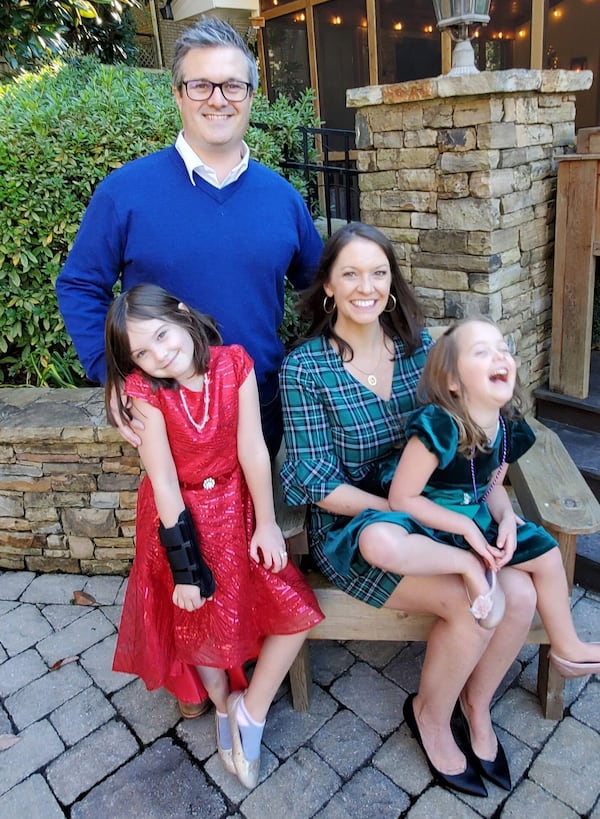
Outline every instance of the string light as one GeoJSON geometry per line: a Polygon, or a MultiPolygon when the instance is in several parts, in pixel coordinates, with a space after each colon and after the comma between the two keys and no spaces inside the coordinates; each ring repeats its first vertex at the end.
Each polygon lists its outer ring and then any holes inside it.
{"type": "Polygon", "coordinates": [[[397,31],[402,31],[404,27],[402,22],[397,22],[393,24],[393,29],[397,31]]]}

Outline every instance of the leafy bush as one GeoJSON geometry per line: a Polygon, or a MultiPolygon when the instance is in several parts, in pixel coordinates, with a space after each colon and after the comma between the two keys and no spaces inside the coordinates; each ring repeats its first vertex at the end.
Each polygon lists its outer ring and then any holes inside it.
{"type": "MultiPolygon", "coordinates": [[[[83,373],[65,330],[55,299],[54,283],[74,239],[82,214],[97,183],[109,172],[132,159],[172,144],[181,124],[172,98],[169,73],[100,64],[94,57],[74,57],[53,62],[36,73],[25,74],[13,82],[0,86],[0,298],[5,308],[0,312],[0,382],[61,385],[83,383],[83,373]]],[[[255,118],[268,118],[267,131],[251,128],[247,138],[254,156],[275,169],[286,152],[297,150],[294,132],[300,125],[315,125],[310,91],[293,105],[279,101],[271,108],[265,98],[257,97],[255,118]]],[[[301,190],[304,182],[298,175],[290,180],[301,190]]]]}
{"type": "Polygon", "coordinates": [[[107,62],[126,61],[128,36],[126,27],[121,27],[124,6],[137,5],[136,0],[38,0],[0,0],[0,57],[13,72],[30,69],[46,57],[65,50],[68,44],[82,43],[87,53],[99,54],[107,62]]]}

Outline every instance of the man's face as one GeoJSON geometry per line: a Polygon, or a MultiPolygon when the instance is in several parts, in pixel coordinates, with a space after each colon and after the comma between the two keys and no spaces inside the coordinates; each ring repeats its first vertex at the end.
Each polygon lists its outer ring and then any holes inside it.
{"type": "MultiPolygon", "coordinates": [[[[212,156],[241,148],[241,143],[248,126],[254,92],[250,91],[246,99],[241,102],[229,102],[223,96],[220,89],[215,88],[210,98],[201,102],[192,101],[187,95],[186,90],[182,85],[182,89],[172,88],[181,116],[185,139],[198,155],[209,164],[208,159],[212,156]]],[[[217,84],[232,80],[246,82],[250,80],[246,58],[240,50],[233,47],[192,48],[182,60],[182,75],[184,81],[197,80],[207,80],[217,84]]]]}

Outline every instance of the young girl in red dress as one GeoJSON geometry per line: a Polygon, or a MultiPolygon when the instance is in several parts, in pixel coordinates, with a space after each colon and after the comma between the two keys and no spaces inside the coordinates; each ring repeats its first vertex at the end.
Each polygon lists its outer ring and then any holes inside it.
{"type": "Polygon", "coordinates": [[[288,562],[283,536],[275,521],[269,456],[262,434],[256,381],[251,359],[240,345],[222,346],[214,323],[155,285],[140,285],[117,297],[106,319],[107,411],[110,422],[116,421],[109,396],[119,394],[119,414],[124,418],[135,414],[143,420],[138,451],[146,474],[140,483],[136,517],[136,552],[124,602],[113,669],[138,675],[149,689],[164,687],[185,703],[205,698],[202,683],[216,708],[217,749],[224,766],[247,787],[255,787],[259,774],[261,739],[266,715],[274,696],[303,643],[308,630],[324,619],[315,597],[297,569],[288,562]],[[247,690],[231,693],[226,669],[240,669],[244,661],[258,658],[247,690]]]}

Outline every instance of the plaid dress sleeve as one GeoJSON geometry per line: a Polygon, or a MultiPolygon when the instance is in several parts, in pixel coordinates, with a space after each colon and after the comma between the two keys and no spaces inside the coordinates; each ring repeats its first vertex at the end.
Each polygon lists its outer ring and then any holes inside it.
{"type": "Polygon", "coordinates": [[[286,501],[289,505],[298,505],[320,501],[340,484],[346,481],[342,463],[336,454],[332,439],[332,428],[316,377],[318,364],[305,354],[291,355],[284,360],[280,375],[283,410],[285,443],[287,456],[281,474],[282,484],[286,501]]]}

